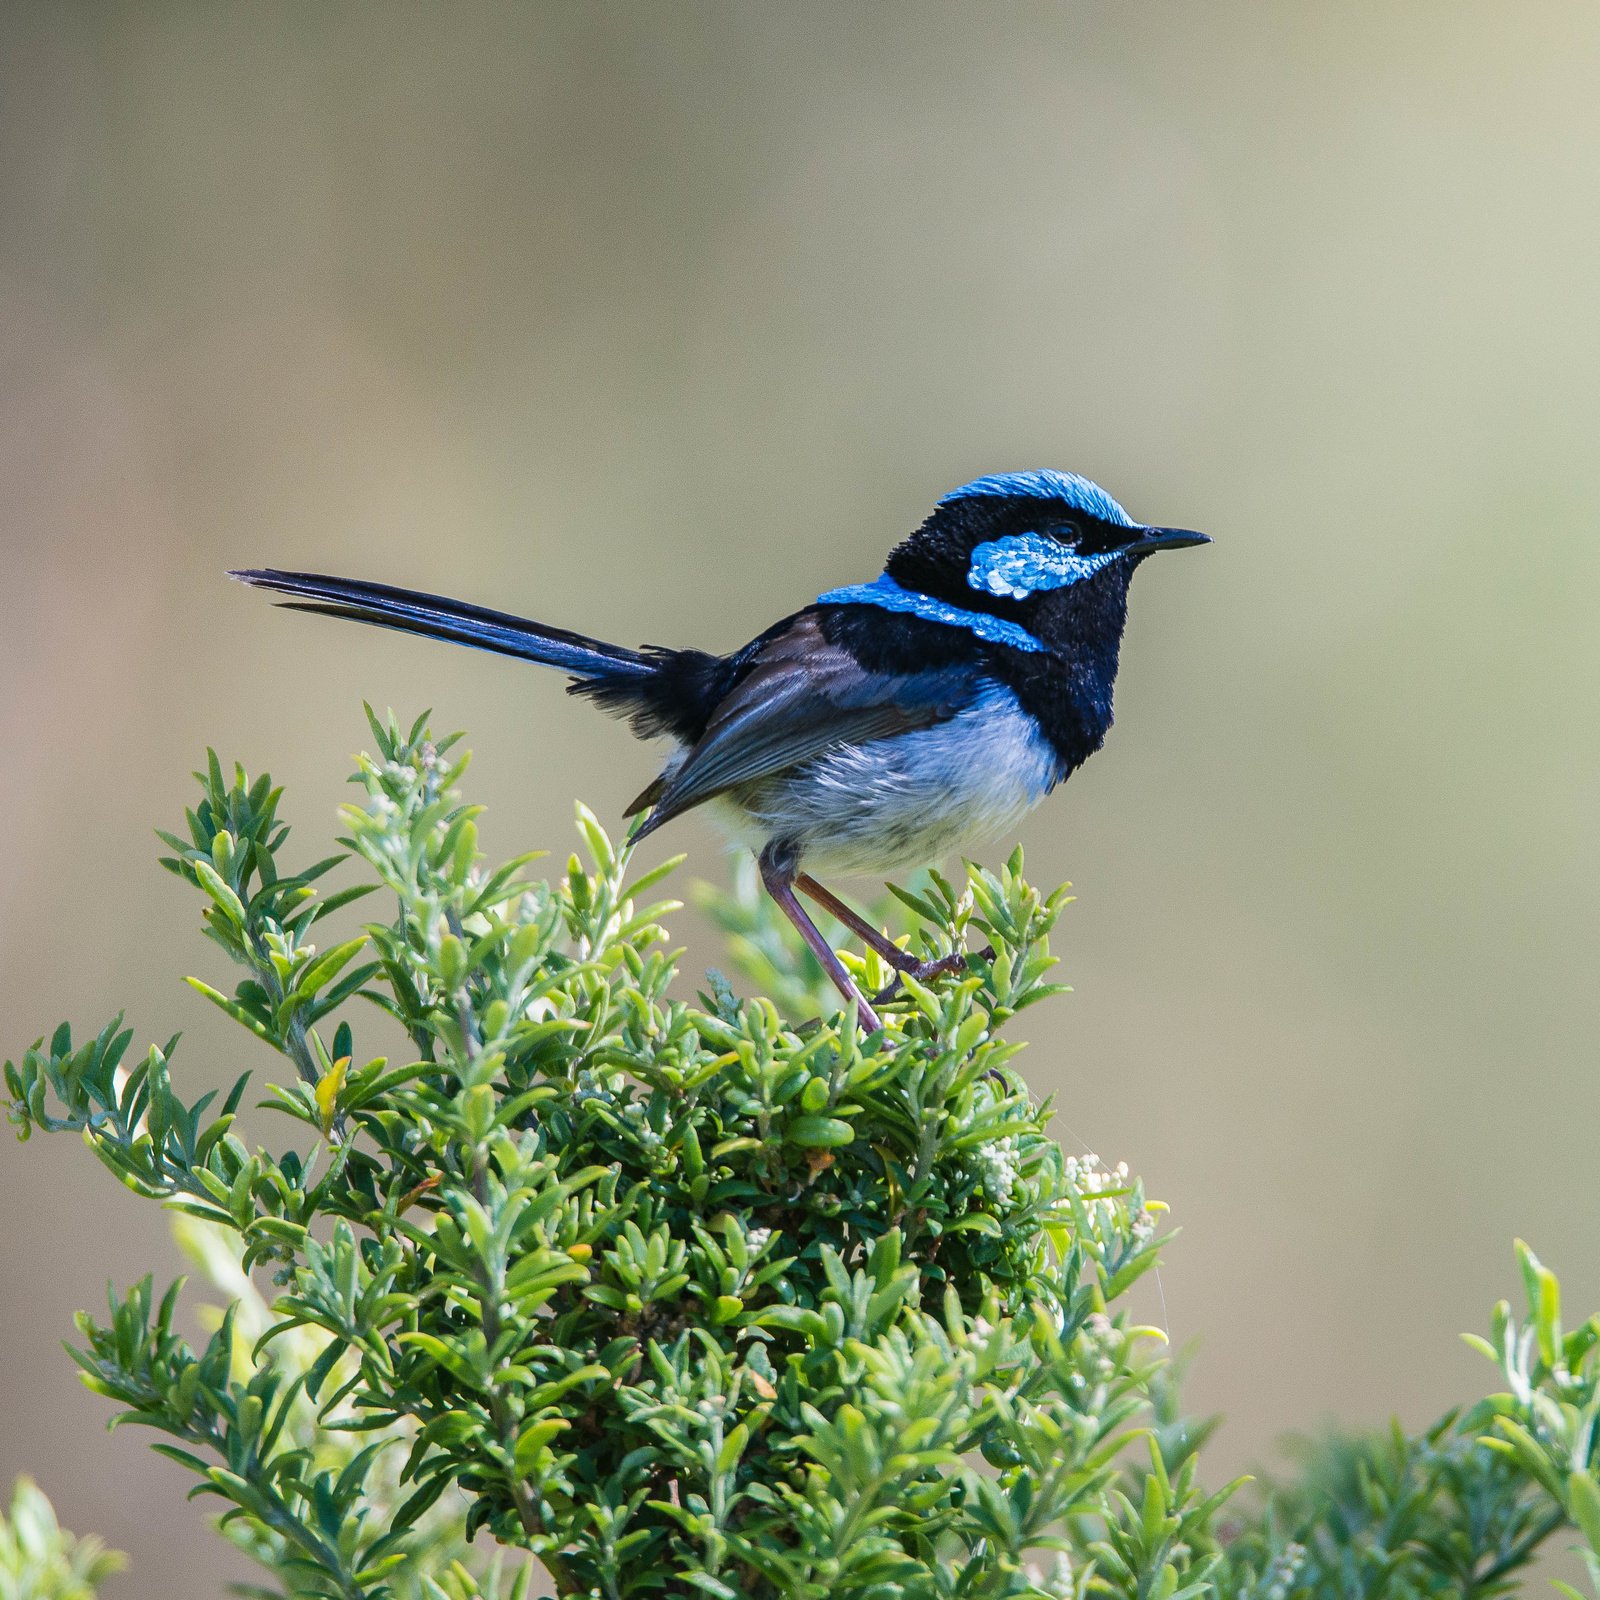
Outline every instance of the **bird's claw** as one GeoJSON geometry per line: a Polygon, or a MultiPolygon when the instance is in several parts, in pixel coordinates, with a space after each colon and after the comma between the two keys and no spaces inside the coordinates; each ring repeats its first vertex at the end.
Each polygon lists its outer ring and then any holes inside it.
{"type": "Polygon", "coordinates": [[[906,976],[926,985],[940,978],[959,975],[965,971],[970,953],[981,959],[992,961],[996,955],[992,947],[986,946],[975,954],[964,950],[954,951],[942,957],[910,963],[898,971],[890,983],[871,998],[874,1006],[888,1003],[898,995],[906,976]]]}

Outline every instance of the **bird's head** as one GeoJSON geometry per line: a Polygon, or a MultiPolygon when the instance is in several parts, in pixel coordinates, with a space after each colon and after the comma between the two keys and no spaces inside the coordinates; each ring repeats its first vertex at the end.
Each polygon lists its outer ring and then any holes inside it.
{"type": "Polygon", "coordinates": [[[1209,543],[1207,536],[1187,530],[1147,526],[1135,522],[1108,493],[1084,477],[1051,469],[981,477],[944,496],[920,528],[891,552],[885,571],[900,585],[971,610],[982,610],[1016,620],[1053,645],[1064,629],[1081,629],[1099,619],[1121,629],[1129,579],[1141,560],[1157,551],[1209,543]]]}

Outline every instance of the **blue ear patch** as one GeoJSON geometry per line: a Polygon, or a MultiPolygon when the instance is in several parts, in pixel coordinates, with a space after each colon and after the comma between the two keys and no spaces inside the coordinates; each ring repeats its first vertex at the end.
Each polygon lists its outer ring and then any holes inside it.
{"type": "Polygon", "coordinates": [[[1136,525],[1118,502],[1095,483],[1079,474],[1043,469],[1034,471],[992,475],[979,478],[945,495],[939,504],[975,497],[1026,498],[1054,500],[1106,522],[1131,527],[1136,525]]]}
{"type": "Polygon", "coordinates": [[[1046,648],[1042,642],[1020,625],[988,613],[969,611],[913,590],[903,588],[885,572],[872,583],[839,588],[820,595],[817,603],[869,605],[890,611],[914,615],[923,620],[960,628],[983,640],[1026,652],[1042,652],[1046,648]]]}
{"type": "Polygon", "coordinates": [[[983,593],[1020,600],[1036,592],[1065,587],[1084,580],[1119,558],[1121,551],[1114,550],[1087,556],[1079,554],[1069,545],[1035,531],[978,544],[972,552],[967,581],[970,587],[983,593]]]}

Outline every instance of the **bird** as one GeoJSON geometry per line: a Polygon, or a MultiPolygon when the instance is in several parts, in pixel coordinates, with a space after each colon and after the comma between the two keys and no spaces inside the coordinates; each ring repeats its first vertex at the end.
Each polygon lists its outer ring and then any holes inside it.
{"type": "Polygon", "coordinates": [[[925,983],[965,969],[965,951],[924,962],[899,947],[820,882],[821,877],[892,874],[1001,837],[1102,746],[1112,722],[1114,689],[1132,575],[1150,554],[1211,542],[1197,531],[1136,523],[1109,493],[1078,473],[1041,469],[981,476],[944,495],[918,528],[894,547],[875,580],[829,589],[729,654],[648,645],[633,649],[470,603],[379,583],[273,569],[240,569],[229,576],[281,597],[279,605],[446,640],[555,668],[569,675],[568,690],[625,719],[639,738],[667,737],[674,747],[658,774],[627,807],[635,841],[700,806],[757,857],[762,882],[869,1034],[882,1027],[878,1012],[906,973],[925,983]],[[873,998],[862,993],[801,903],[800,894],[820,906],[882,956],[897,979],[873,998]]]}

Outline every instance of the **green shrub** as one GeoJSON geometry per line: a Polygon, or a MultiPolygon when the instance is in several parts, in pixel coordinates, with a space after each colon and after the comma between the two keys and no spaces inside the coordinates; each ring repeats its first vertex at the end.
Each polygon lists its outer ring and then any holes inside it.
{"type": "Polygon", "coordinates": [[[0,1600],[92,1600],[100,1584],[124,1567],[124,1557],[92,1536],[78,1538],[60,1527],[50,1501],[31,1480],[23,1476],[15,1482],[9,1511],[0,1511],[0,1600]]]}
{"type": "MultiPolygon", "coordinates": [[[[1532,1316],[1519,1328],[1502,1307],[1488,1349],[1509,1390],[1424,1437],[1319,1447],[1303,1483],[1233,1502],[1199,1485],[1197,1451],[1210,1426],[1183,1421],[1158,1335],[1132,1324],[1123,1297],[1157,1259],[1160,1209],[1123,1167],[1063,1156],[1013,1064],[1012,1018],[1054,992],[1047,939],[1066,902],[1027,885],[1019,861],[896,896],[928,950],[974,949],[966,979],[906,993],[865,1041],[785,953],[771,917],[748,896],[716,907],[746,967],[778,985],[788,1013],[713,974],[698,1006],[678,997],[659,904],[642,903],[673,863],[626,883],[627,855],[580,809],[586,853],[554,884],[527,876],[532,857],[486,867],[450,741],[372,721],[378,755],[361,759],[341,853],[296,870],[287,859],[277,789],[211,762],[167,866],[201,893],[206,932],[244,972],[232,992],[189,981],[295,1069],[263,1102],[296,1123],[294,1147],[275,1154],[240,1137],[245,1084],[190,1102],[173,1087],[170,1044],[129,1066],[120,1018],[82,1043],[64,1026],[4,1070],[17,1131],[76,1129],[127,1187],[184,1213],[185,1243],[229,1301],[198,1351],[173,1331],[178,1285],[158,1296],[148,1277],[79,1323],[84,1377],[228,1505],[223,1527],[293,1596],[527,1595],[541,1568],[558,1595],[895,1600],[914,1597],[1485,1596],[1503,1592],[1545,1535],[1570,1524],[1600,1551],[1594,1452],[1598,1321],[1561,1333],[1554,1279],[1525,1253],[1532,1316]],[[321,920],[378,887],[393,915],[327,944],[321,920]],[[357,1047],[354,1001],[386,1013],[362,1022],[398,1059],[357,1047]],[[353,857],[365,881],[328,892],[322,884],[353,857]]],[[[871,956],[860,967],[869,988],[891,977],[871,956]]]]}

